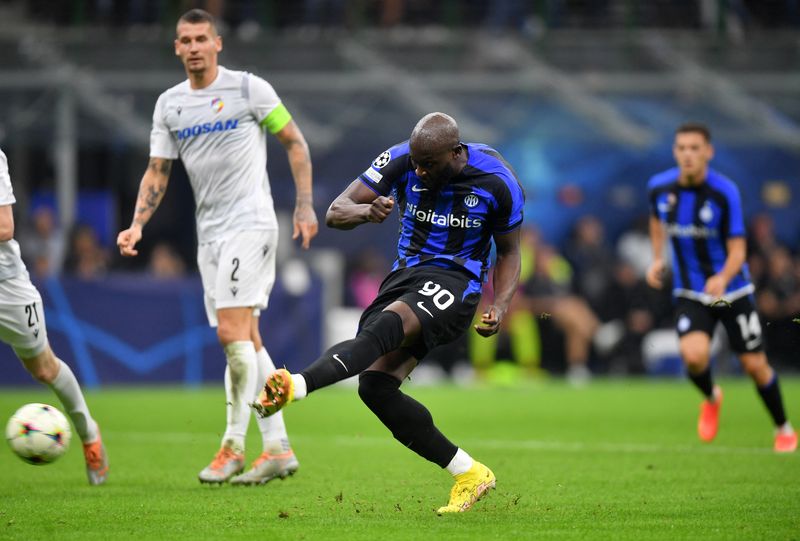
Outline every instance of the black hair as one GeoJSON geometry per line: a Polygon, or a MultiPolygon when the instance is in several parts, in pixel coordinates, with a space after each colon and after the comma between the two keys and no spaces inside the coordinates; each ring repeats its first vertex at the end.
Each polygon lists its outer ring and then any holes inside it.
{"type": "Polygon", "coordinates": [[[212,28],[216,33],[217,30],[216,25],[216,21],[213,15],[202,9],[191,9],[182,15],[178,21],[178,25],[182,22],[193,24],[209,23],[212,28]]]}
{"type": "Polygon", "coordinates": [[[711,133],[709,128],[704,124],[696,122],[688,122],[679,126],[676,130],[675,134],[688,133],[699,133],[705,138],[706,142],[711,142],[711,133]]]}

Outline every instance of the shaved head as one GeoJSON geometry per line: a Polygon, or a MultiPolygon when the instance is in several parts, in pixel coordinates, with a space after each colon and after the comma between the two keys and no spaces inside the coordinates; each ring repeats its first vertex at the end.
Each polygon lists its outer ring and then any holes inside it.
{"type": "Polygon", "coordinates": [[[413,130],[409,140],[410,145],[421,153],[429,153],[433,154],[454,148],[460,144],[460,137],[458,127],[456,122],[453,118],[446,114],[438,112],[434,112],[426,115],[419,121],[413,130]]]}
{"type": "Polygon", "coordinates": [[[461,143],[458,127],[454,119],[444,113],[436,112],[424,116],[415,126],[409,139],[410,158],[414,166],[416,175],[431,189],[439,189],[451,179],[462,171],[468,159],[466,149],[461,143]]]}

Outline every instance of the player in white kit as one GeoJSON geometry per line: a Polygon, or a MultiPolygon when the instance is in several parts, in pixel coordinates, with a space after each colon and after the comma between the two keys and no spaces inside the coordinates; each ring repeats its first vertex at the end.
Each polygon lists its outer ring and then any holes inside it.
{"type": "Polygon", "coordinates": [[[184,65],[188,79],[162,93],[155,106],[151,136],[149,164],[141,182],[132,224],[119,234],[117,242],[123,256],[136,256],[135,246],[166,191],[172,160],[182,159],[194,193],[199,248],[197,259],[203,285],[208,320],[216,329],[227,360],[225,383],[227,402],[227,426],[218,454],[198,476],[202,483],[262,484],[277,477],[283,478],[295,472],[299,465],[289,444],[283,418],[258,419],[264,451],[244,474],[244,446],[251,410],[247,404],[255,400],[268,373],[276,370],[262,342],[258,327],[259,311],[265,308],[274,282],[278,228],[266,169],[267,153],[266,131],[275,135],[286,149],[296,189],[293,238],[302,237],[302,246],[306,249],[319,228],[312,204],[312,180],[310,154],[304,137],[270,84],[254,75],[221,67],[216,60],[223,46],[212,16],[203,10],[192,9],[178,20],[175,53],[184,65]]]}
{"type": "Polygon", "coordinates": [[[19,245],[14,239],[14,223],[12,206],[16,201],[14,196],[5,154],[0,149],[0,340],[12,347],[15,353],[35,379],[51,388],[59,399],[82,441],[88,479],[91,485],[105,484],[108,474],[108,459],[97,424],[91,415],[76,377],[68,365],[56,357],[49,345],[41,296],[31,281],[27,270],[21,258],[19,245]]]}

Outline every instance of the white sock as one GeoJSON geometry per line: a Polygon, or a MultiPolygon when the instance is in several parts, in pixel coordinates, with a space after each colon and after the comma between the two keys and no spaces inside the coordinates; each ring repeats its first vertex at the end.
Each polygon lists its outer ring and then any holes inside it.
{"type": "Polygon", "coordinates": [[[795,431],[794,430],[790,422],[786,421],[784,424],[779,427],[778,427],[777,431],[781,434],[791,434],[795,431]]]}
{"type": "Polygon", "coordinates": [[[222,445],[229,447],[239,453],[244,452],[246,435],[251,413],[249,404],[257,394],[258,382],[256,377],[257,365],[256,354],[253,342],[249,341],[237,341],[229,344],[224,347],[227,363],[225,375],[225,385],[227,404],[227,424],[225,433],[222,440],[222,445]]]}
{"type": "Polygon", "coordinates": [[[455,455],[445,469],[454,476],[465,473],[472,467],[474,461],[470,455],[460,448],[458,448],[455,455]]]}
{"type": "MultiPolygon", "coordinates": [[[[271,454],[279,454],[291,451],[282,411],[280,411],[271,416],[263,418],[256,416],[257,421],[262,437],[263,450],[271,454]]],[[[268,374],[272,373],[276,368],[266,349],[263,346],[257,353],[257,377],[258,385],[255,393],[254,400],[257,398],[262,389],[268,374]]]]}
{"type": "Polygon", "coordinates": [[[74,374],[66,363],[57,358],[56,359],[60,366],[57,376],[49,385],[59,399],[75,427],[75,429],[83,443],[89,443],[95,441],[99,436],[97,425],[91,416],[79,384],[74,374]]]}
{"type": "Polygon", "coordinates": [[[291,376],[293,381],[294,389],[294,400],[299,400],[304,398],[308,395],[307,388],[307,384],[305,378],[300,374],[292,374],[291,376]]]}

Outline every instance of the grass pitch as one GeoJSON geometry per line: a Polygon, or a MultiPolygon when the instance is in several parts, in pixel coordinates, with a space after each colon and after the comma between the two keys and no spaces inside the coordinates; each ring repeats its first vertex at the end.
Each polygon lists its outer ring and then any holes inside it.
{"type": "MultiPolygon", "coordinates": [[[[478,386],[405,389],[429,407],[441,431],[495,471],[499,486],[467,514],[438,517],[434,510],[446,502],[451,484],[449,475],[401,446],[359,401],[355,389],[339,387],[323,390],[286,410],[285,417],[301,467],[295,477],[260,487],[202,486],[195,477],[216,452],[224,425],[223,387],[195,390],[176,388],[109,389],[86,394],[102,429],[112,466],[108,485],[92,488],[86,483],[79,440],[74,436],[71,450],[59,462],[46,466],[28,466],[6,449],[0,451],[0,539],[103,539],[274,539],[280,541],[299,539],[632,539],[800,539],[800,454],[780,457],[772,453],[772,425],[749,380],[722,380],[725,396],[720,433],[712,445],[698,443],[695,428],[699,397],[687,381],[599,381],[579,390],[554,382],[499,388],[478,386]]],[[[22,403],[38,401],[59,405],[43,386],[22,390],[0,390],[0,416],[6,420],[22,403]]],[[[800,380],[782,379],[787,410],[800,425],[800,380]]],[[[248,461],[260,453],[260,440],[251,422],[248,461]]]]}

